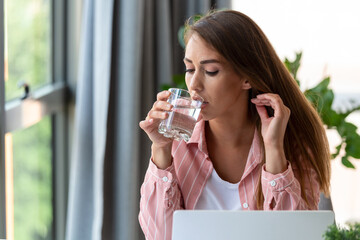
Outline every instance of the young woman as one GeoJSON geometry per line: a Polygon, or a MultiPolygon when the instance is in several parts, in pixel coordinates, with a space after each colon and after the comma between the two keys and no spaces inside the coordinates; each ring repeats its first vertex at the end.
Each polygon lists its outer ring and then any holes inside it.
{"type": "Polygon", "coordinates": [[[269,41],[259,27],[247,16],[239,12],[228,10],[210,13],[194,23],[188,23],[185,35],[186,48],[184,60],[186,67],[186,84],[193,97],[201,96],[204,100],[201,112],[201,119],[197,122],[192,137],[188,142],[178,141],[163,137],[158,131],[159,122],[167,117],[172,106],[166,102],[170,94],[167,90],[159,93],[157,99],[145,120],[140,122],[140,126],[147,134],[152,142],[152,155],[141,191],[139,222],[147,239],[171,239],[172,216],[174,211],[180,209],[275,210],[284,210],[317,209],[320,192],[329,193],[330,167],[330,158],[327,139],[323,125],[317,113],[307,100],[275,52],[269,41]]]}

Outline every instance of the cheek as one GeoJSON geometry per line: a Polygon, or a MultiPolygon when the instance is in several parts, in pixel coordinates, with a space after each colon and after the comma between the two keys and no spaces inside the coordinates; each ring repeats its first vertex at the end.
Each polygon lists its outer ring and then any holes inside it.
{"type": "Polygon", "coordinates": [[[191,77],[187,74],[185,74],[185,82],[188,87],[190,85],[191,77]]]}

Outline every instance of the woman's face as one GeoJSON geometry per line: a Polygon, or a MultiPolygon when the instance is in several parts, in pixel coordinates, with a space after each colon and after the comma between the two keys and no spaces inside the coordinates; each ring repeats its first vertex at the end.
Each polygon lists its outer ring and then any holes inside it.
{"type": "Polygon", "coordinates": [[[194,33],[190,38],[186,47],[184,62],[186,66],[186,85],[195,99],[197,95],[201,96],[204,100],[201,113],[204,120],[210,120],[219,117],[229,116],[230,117],[242,107],[240,106],[245,106],[247,111],[248,94],[247,93],[249,88],[251,88],[250,84],[239,76],[228,62],[213,48],[201,38],[198,34],[194,33]]]}

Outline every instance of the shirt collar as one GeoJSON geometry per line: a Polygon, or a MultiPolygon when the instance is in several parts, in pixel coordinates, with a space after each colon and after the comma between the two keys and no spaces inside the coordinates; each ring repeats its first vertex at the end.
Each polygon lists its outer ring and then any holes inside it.
{"type": "Polygon", "coordinates": [[[205,121],[202,119],[198,121],[195,126],[191,137],[187,144],[197,144],[200,151],[207,155],[208,157],[208,152],[206,143],[205,132],[205,121]]]}

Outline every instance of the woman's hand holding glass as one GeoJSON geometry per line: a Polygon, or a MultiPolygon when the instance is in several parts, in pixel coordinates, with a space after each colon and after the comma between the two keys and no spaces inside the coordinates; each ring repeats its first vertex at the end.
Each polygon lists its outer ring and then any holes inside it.
{"type": "Polygon", "coordinates": [[[172,110],[172,105],[167,102],[167,100],[171,93],[168,91],[163,91],[157,94],[157,101],[153,105],[152,109],[148,113],[146,119],[140,122],[139,125],[147,134],[149,138],[152,142],[152,151],[153,161],[159,168],[164,169],[171,165],[172,158],[171,157],[171,150],[173,139],[165,137],[158,132],[158,127],[161,121],[168,117],[168,111],[172,110]]]}

